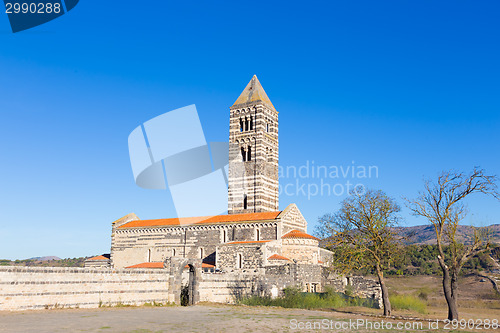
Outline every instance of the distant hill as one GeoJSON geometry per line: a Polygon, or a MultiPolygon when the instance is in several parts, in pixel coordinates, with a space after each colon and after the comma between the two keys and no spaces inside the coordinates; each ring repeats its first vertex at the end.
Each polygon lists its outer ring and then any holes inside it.
{"type": "Polygon", "coordinates": [[[50,267],[84,267],[84,262],[88,257],[71,258],[61,259],[57,257],[53,256],[48,256],[44,257],[37,257],[29,259],[20,260],[16,260],[0,259],[0,266],[27,266],[50,267]]]}
{"type": "MultiPolygon", "coordinates": [[[[418,225],[420,226],[402,227],[395,228],[401,236],[406,236],[413,235],[413,237],[408,240],[407,244],[424,245],[431,245],[436,243],[436,235],[433,225],[418,225]]],[[[460,225],[457,229],[457,240],[460,242],[469,243],[473,241],[474,229],[472,226],[460,225]]],[[[498,224],[497,224],[479,228],[488,228],[490,235],[490,242],[500,244],[500,225],[498,224]]]]}
{"type": "Polygon", "coordinates": [[[45,261],[57,260],[61,260],[62,259],[56,256],[44,256],[42,257],[37,257],[29,258],[28,260],[45,261]]]}
{"type": "MultiPolygon", "coordinates": [[[[436,236],[434,226],[429,224],[430,225],[423,225],[407,227],[399,227],[395,228],[398,234],[405,237],[413,236],[406,241],[406,245],[432,245],[436,244],[436,236]]],[[[473,241],[474,230],[473,226],[461,225],[457,228],[457,241],[469,244],[473,241]]],[[[500,224],[496,224],[485,227],[479,227],[482,228],[488,228],[489,230],[490,243],[500,245],[500,224]]],[[[320,246],[324,246],[329,242],[325,239],[320,242],[320,246]]]]}

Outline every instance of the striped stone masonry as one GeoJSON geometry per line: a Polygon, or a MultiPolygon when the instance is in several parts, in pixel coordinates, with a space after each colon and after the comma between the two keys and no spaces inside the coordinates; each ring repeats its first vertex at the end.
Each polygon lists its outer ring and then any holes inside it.
{"type": "Polygon", "coordinates": [[[110,306],[122,304],[137,305],[155,302],[167,303],[169,278],[166,274],[157,270],[144,269],[130,270],[78,268],[0,266],[0,311],[11,310],[29,310],[63,308],[96,308],[102,306],[110,306]]]}
{"type": "Polygon", "coordinates": [[[279,207],[279,197],[278,166],[279,156],[278,133],[278,114],[255,75],[230,110],[230,123],[229,144],[237,146],[230,155],[229,173],[228,206],[229,215],[248,212],[276,211],[279,207]]]}

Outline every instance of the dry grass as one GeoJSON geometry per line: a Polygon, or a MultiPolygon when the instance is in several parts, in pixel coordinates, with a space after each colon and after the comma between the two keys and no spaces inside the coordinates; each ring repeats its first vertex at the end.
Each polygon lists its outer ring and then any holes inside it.
{"type": "MultiPolygon", "coordinates": [[[[492,287],[490,281],[480,282],[482,278],[475,276],[466,276],[459,279],[458,301],[460,317],[466,319],[492,319],[500,317],[500,299],[492,287]]],[[[427,303],[427,318],[440,318],[442,319],[447,317],[447,307],[442,288],[442,281],[440,277],[426,276],[409,276],[405,277],[391,277],[386,279],[390,294],[411,295],[419,297],[427,303]]],[[[396,309],[395,314],[408,315],[414,314],[410,311],[397,311],[396,309]]]]}

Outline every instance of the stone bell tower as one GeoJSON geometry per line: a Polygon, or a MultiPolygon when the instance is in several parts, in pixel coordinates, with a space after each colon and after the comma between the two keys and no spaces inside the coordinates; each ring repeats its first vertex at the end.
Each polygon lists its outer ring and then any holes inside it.
{"type": "Polygon", "coordinates": [[[278,153],[278,114],[255,74],[234,104],[230,108],[230,131],[229,135],[230,153],[228,199],[228,213],[233,214],[273,211],[279,210],[278,153]]]}

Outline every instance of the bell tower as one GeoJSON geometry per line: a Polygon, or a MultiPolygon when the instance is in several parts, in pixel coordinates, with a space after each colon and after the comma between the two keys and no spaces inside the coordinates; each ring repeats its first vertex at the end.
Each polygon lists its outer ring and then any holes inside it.
{"type": "Polygon", "coordinates": [[[230,108],[230,131],[229,136],[230,152],[228,198],[228,213],[233,214],[273,211],[279,210],[278,153],[278,113],[274,107],[256,76],[254,75],[234,104],[230,108]]]}

